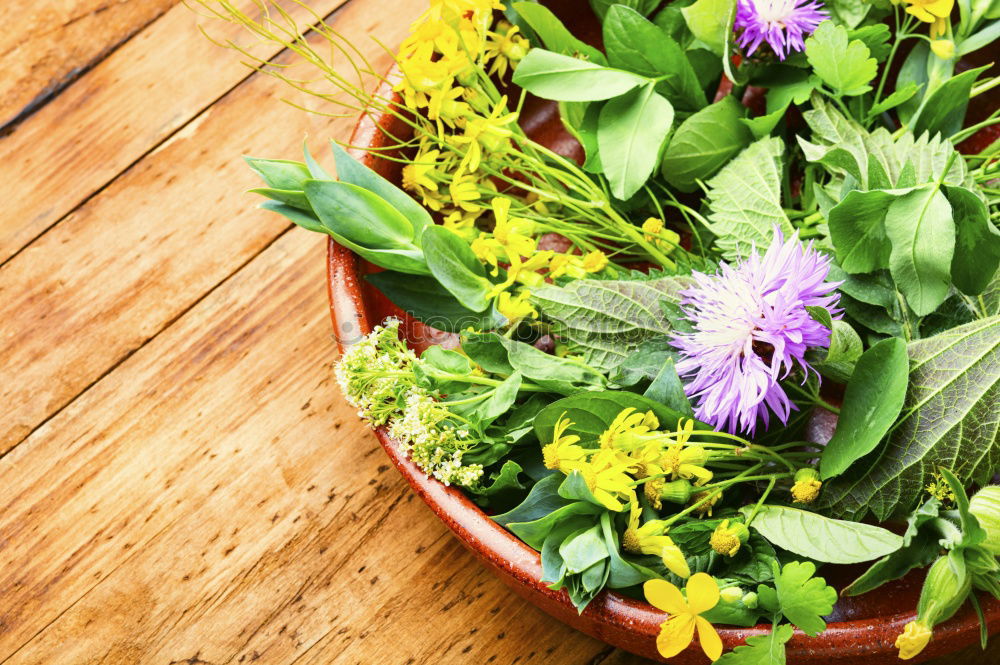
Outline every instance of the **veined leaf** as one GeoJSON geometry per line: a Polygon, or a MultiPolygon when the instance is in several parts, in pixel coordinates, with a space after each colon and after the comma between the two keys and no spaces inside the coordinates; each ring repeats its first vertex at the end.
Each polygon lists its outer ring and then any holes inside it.
{"type": "Polygon", "coordinates": [[[752,144],[733,159],[715,176],[708,182],[709,228],[717,237],[716,244],[726,258],[731,260],[747,256],[754,245],[763,249],[769,245],[776,226],[788,237],[794,232],[781,204],[781,187],[783,142],[780,138],[767,137],[752,144]]]}
{"type": "Polygon", "coordinates": [[[868,273],[888,266],[892,247],[885,229],[886,212],[896,195],[888,191],[876,190],[865,192],[855,190],[848,193],[841,202],[832,208],[828,215],[829,230],[840,266],[848,273],[868,273]]]}
{"type": "Polygon", "coordinates": [[[902,414],[880,455],[860,476],[835,478],[824,486],[820,501],[839,515],[859,517],[870,510],[879,520],[907,510],[916,503],[924,487],[938,467],[949,468],[964,483],[986,483],[1000,464],[1000,320],[1000,316],[992,316],[909,344],[910,378],[902,414]]]}
{"type": "Polygon", "coordinates": [[[693,191],[697,188],[696,180],[705,179],[713,175],[741,150],[751,142],[752,136],[747,126],[741,122],[746,111],[733,96],[728,96],[720,101],[706,107],[687,118],[674,133],[663,156],[660,172],[668,182],[682,191],[693,191]]]}
{"type": "MultiPolygon", "coordinates": [[[[898,549],[902,544],[902,537],[880,527],[849,521],[832,519],[810,511],[783,506],[764,504],[749,525],[776,546],[817,561],[845,564],[856,563],[879,558],[898,549]]],[[[748,516],[754,507],[746,506],[740,510],[748,516]]]]}
{"type": "Polygon", "coordinates": [[[691,279],[686,277],[665,277],[651,280],[576,280],[563,287],[546,285],[533,290],[531,300],[547,318],[555,323],[555,332],[582,353],[585,363],[603,371],[608,371],[619,365],[644,340],[668,333],[672,326],[660,304],[663,299],[677,304],[681,290],[691,285],[691,279]]]}
{"type": "Polygon", "coordinates": [[[863,94],[871,89],[869,82],[877,75],[877,61],[871,55],[867,46],[860,40],[849,40],[847,29],[825,20],[805,42],[806,57],[817,75],[837,93],[847,96],[854,96],[863,94]]]}
{"type": "Polygon", "coordinates": [[[590,62],[542,49],[535,48],[530,50],[518,65],[513,78],[515,84],[540,97],[558,101],[591,101],[609,99],[621,95],[646,82],[645,78],[632,73],[606,67],[590,62]]]}

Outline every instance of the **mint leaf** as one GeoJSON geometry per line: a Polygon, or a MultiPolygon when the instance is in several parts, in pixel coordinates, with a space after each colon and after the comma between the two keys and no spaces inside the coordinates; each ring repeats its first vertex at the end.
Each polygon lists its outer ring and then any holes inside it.
{"type": "Polygon", "coordinates": [[[838,94],[846,96],[862,95],[872,89],[869,83],[877,74],[877,61],[871,55],[869,48],[861,40],[849,40],[847,29],[825,20],[805,42],[806,57],[817,75],[838,94]]]}
{"type": "Polygon", "coordinates": [[[836,514],[859,517],[870,511],[879,519],[907,510],[917,502],[924,487],[938,467],[950,469],[964,484],[987,482],[1000,464],[1000,316],[992,316],[909,344],[910,378],[902,415],[878,458],[860,476],[836,478],[825,485],[820,500],[836,514]]]}
{"type": "Polygon", "coordinates": [[[709,228],[717,237],[716,245],[727,259],[731,260],[747,256],[754,245],[763,248],[770,244],[774,228],[778,227],[786,236],[790,236],[794,231],[781,205],[781,187],[783,142],[780,138],[768,137],[757,141],[745,149],[708,182],[709,228]]]}
{"type": "Polygon", "coordinates": [[[787,623],[773,628],[772,632],[766,635],[746,638],[746,645],[737,646],[731,651],[724,654],[716,661],[716,665],[782,665],[786,664],[785,643],[789,641],[793,634],[793,627],[787,623]]]}
{"type": "Polygon", "coordinates": [[[573,347],[589,365],[603,371],[608,371],[620,365],[644,340],[663,335],[673,327],[660,304],[663,299],[676,305],[679,301],[679,292],[692,284],[691,279],[686,277],[664,277],[651,280],[575,280],[564,286],[546,285],[533,290],[531,300],[554,325],[554,332],[573,347]]]}
{"type": "MultiPolygon", "coordinates": [[[[817,635],[825,630],[826,624],[822,617],[831,613],[837,598],[836,590],[826,584],[825,579],[813,576],[817,570],[812,562],[790,562],[783,567],[780,572],[775,571],[774,587],[780,612],[791,622],[808,635],[813,636],[817,635]]],[[[762,600],[765,596],[770,596],[769,592],[761,593],[761,589],[769,589],[761,586],[757,591],[762,600]]]]}
{"type": "MultiPolygon", "coordinates": [[[[749,525],[774,545],[794,553],[817,561],[842,564],[857,563],[878,558],[896,550],[902,545],[902,539],[888,530],[872,525],[849,521],[832,519],[810,511],[784,506],[764,504],[749,525]]],[[[746,506],[740,510],[745,515],[749,516],[753,506],[746,506]]]]}

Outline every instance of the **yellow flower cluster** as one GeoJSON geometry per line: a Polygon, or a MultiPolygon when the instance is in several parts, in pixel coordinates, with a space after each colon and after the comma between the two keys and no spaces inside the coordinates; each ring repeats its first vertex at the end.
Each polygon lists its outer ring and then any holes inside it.
{"type": "Polygon", "coordinates": [[[905,11],[921,21],[931,24],[929,31],[931,49],[938,57],[946,60],[954,57],[955,51],[954,42],[947,36],[950,29],[949,17],[954,7],[954,0],[902,0],[907,5],[905,11]]]}

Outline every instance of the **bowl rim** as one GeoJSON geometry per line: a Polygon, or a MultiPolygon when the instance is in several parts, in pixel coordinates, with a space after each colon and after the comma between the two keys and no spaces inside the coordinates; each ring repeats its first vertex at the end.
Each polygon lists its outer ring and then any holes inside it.
{"type": "MultiPolygon", "coordinates": [[[[564,591],[552,591],[541,579],[540,554],[490,518],[456,487],[446,485],[427,475],[409,459],[383,425],[373,430],[394,466],[429,507],[450,528],[457,538],[518,594],[566,624],[607,643],[646,658],[666,662],[656,651],[655,640],[666,614],[645,602],[605,589],[579,614],[564,591]]],[[[785,648],[789,663],[806,658],[824,663],[856,661],[897,653],[893,642],[908,622],[917,618],[914,607],[895,614],[828,623],[826,631],[812,638],[796,628],[785,648]]],[[[327,266],[327,287],[332,321],[340,353],[346,351],[359,336],[368,334],[380,321],[374,321],[364,292],[363,261],[351,251],[328,237],[327,266]]],[[[372,169],[386,168],[389,163],[370,150],[385,146],[387,129],[398,132],[400,122],[389,113],[364,112],[360,115],[349,142],[348,153],[372,169]]],[[[975,642],[980,632],[978,617],[969,603],[964,603],[957,614],[935,628],[932,642],[911,662],[916,663],[954,652],[975,642]]],[[[770,633],[768,624],[746,627],[716,625],[726,651],[743,644],[746,638],[770,633]]],[[[988,595],[979,599],[991,635],[1000,629],[1000,602],[988,595]]],[[[709,662],[694,642],[670,663],[709,662]]],[[[396,70],[395,66],[375,94],[401,102],[391,88],[396,70]]]]}

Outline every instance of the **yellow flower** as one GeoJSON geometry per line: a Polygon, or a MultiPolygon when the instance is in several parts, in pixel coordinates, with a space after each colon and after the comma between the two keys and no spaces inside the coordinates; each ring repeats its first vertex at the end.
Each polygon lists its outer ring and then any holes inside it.
{"type": "Polygon", "coordinates": [[[794,482],[791,491],[794,503],[810,503],[814,501],[818,498],[822,484],[819,478],[819,474],[814,468],[802,468],[796,472],[793,480],[794,482]]]}
{"type": "Polygon", "coordinates": [[[643,413],[638,412],[632,407],[628,407],[620,412],[605,431],[599,437],[600,448],[618,448],[624,450],[630,450],[643,443],[648,437],[644,436],[658,427],[659,423],[654,413],[650,411],[643,413]]]}
{"type": "Polygon", "coordinates": [[[464,88],[460,86],[441,88],[431,91],[428,96],[428,104],[427,117],[432,120],[442,120],[454,126],[461,119],[474,115],[471,108],[465,101],[458,101],[464,92],[464,88]]]}
{"type": "Polygon", "coordinates": [[[436,148],[425,152],[419,152],[412,162],[406,165],[402,170],[402,180],[404,188],[422,195],[425,191],[438,192],[438,181],[434,176],[441,176],[438,166],[438,161],[442,155],[436,148]]]}
{"type": "Polygon", "coordinates": [[[749,530],[743,523],[737,522],[730,524],[730,520],[726,519],[716,527],[710,538],[710,545],[715,552],[724,555],[732,557],[738,552],[740,548],[749,538],[749,530]]]}
{"type": "Polygon", "coordinates": [[[639,522],[641,509],[637,503],[633,503],[630,512],[629,521],[622,540],[622,546],[626,551],[637,554],[643,554],[660,556],[665,567],[676,575],[686,579],[691,575],[690,570],[683,553],[666,534],[667,530],[666,522],[662,520],[650,520],[640,526],[639,522]]]}
{"type": "Polygon", "coordinates": [[[653,605],[669,614],[669,618],[662,624],[656,643],[659,654],[665,658],[672,658],[685,649],[692,641],[696,631],[703,651],[710,660],[715,661],[722,655],[722,641],[715,629],[707,620],[699,615],[715,607],[720,599],[719,589],[714,579],[706,573],[697,573],[688,580],[686,587],[687,600],[676,586],[664,580],[650,580],[645,583],[643,588],[646,599],[653,605]]]}
{"type": "Polygon", "coordinates": [[[480,200],[480,194],[478,184],[473,176],[467,173],[458,173],[453,177],[452,181],[449,185],[449,192],[451,200],[455,206],[469,212],[475,212],[480,210],[481,206],[472,203],[480,200]]]}
{"type": "Polygon", "coordinates": [[[660,463],[666,473],[669,473],[672,479],[683,478],[693,480],[695,485],[700,486],[711,480],[713,476],[712,472],[703,466],[708,460],[708,452],[699,444],[686,445],[680,442],[674,442],[667,447],[662,456],[660,463]]]}
{"type": "Polygon", "coordinates": [[[919,620],[909,622],[905,625],[904,630],[897,638],[894,645],[899,649],[899,658],[902,660],[907,660],[916,656],[925,648],[932,636],[932,630],[927,624],[919,620]]]}
{"type": "Polygon", "coordinates": [[[406,106],[410,108],[426,107],[429,101],[428,93],[439,88],[450,87],[453,78],[443,62],[433,60],[433,45],[427,42],[418,47],[410,57],[400,60],[399,64],[403,79],[393,88],[403,94],[406,106]]]}
{"type": "Polygon", "coordinates": [[[505,21],[500,21],[497,26],[498,31],[488,33],[486,46],[484,52],[486,58],[494,60],[488,74],[498,74],[501,78],[505,75],[509,65],[518,63],[526,54],[530,47],[528,42],[519,32],[519,28],[505,21]]]}
{"type": "Polygon", "coordinates": [[[930,44],[931,51],[940,58],[946,60],[953,58],[955,54],[955,45],[953,41],[948,39],[939,39],[937,40],[932,40],[930,44]]]}
{"type": "Polygon", "coordinates": [[[909,6],[904,10],[920,20],[929,23],[933,23],[938,18],[947,18],[950,14],[954,6],[954,0],[904,0],[909,6]]]}
{"type": "Polygon", "coordinates": [[[542,451],[545,468],[562,471],[567,474],[586,460],[587,456],[594,452],[577,445],[581,437],[574,435],[565,435],[565,431],[574,424],[562,414],[556,422],[553,433],[553,441],[543,447],[542,451]]]}
{"type": "Polygon", "coordinates": [[[573,468],[580,471],[588,487],[595,499],[611,511],[620,511],[625,507],[623,501],[635,501],[634,481],[626,472],[628,467],[627,463],[623,463],[612,450],[598,450],[589,461],[573,468]]]}
{"type": "Polygon", "coordinates": [[[502,97],[488,116],[472,115],[467,118],[463,135],[454,137],[455,145],[464,145],[468,147],[462,164],[470,171],[475,171],[479,169],[484,149],[488,155],[497,156],[505,151],[509,144],[509,140],[514,131],[507,126],[517,122],[518,116],[517,112],[506,112],[506,97],[502,97]]]}
{"type": "Polygon", "coordinates": [[[512,322],[529,317],[534,318],[538,318],[538,313],[535,309],[529,302],[530,292],[526,289],[522,289],[517,296],[512,296],[509,292],[505,291],[499,295],[497,303],[497,310],[505,317],[512,322]]]}
{"type": "Polygon", "coordinates": [[[660,219],[652,217],[648,217],[643,223],[641,227],[644,234],[644,239],[649,242],[652,242],[664,228],[664,222],[660,219]]]}
{"type": "Polygon", "coordinates": [[[698,504],[695,510],[701,517],[712,516],[714,506],[722,499],[722,492],[711,493],[707,490],[691,494],[691,501],[692,505],[698,504]]]}
{"type": "Polygon", "coordinates": [[[535,251],[537,243],[530,235],[534,230],[534,223],[520,218],[512,218],[509,213],[511,202],[508,198],[495,197],[492,202],[492,207],[495,219],[493,234],[497,241],[505,247],[511,249],[510,254],[516,254],[520,256],[531,256],[535,251]]]}
{"type": "Polygon", "coordinates": [[[607,256],[599,250],[594,250],[584,257],[570,254],[556,254],[551,261],[549,276],[554,279],[564,275],[578,279],[585,277],[589,273],[601,272],[609,263],[607,256]]]}
{"type": "Polygon", "coordinates": [[[956,498],[953,491],[950,486],[943,478],[940,473],[935,472],[933,478],[935,479],[925,487],[925,491],[932,497],[937,499],[943,503],[953,503],[956,498]]]}
{"type": "Polygon", "coordinates": [[[677,480],[668,482],[661,476],[648,481],[644,485],[644,492],[647,499],[654,508],[658,510],[662,508],[663,501],[679,504],[686,504],[692,496],[691,483],[687,480],[677,480]]]}
{"type": "Polygon", "coordinates": [[[609,263],[607,256],[599,250],[593,250],[583,257],[581,266],[583,270],[589,273],[596,273],[602,271],[609,263]]]}

